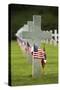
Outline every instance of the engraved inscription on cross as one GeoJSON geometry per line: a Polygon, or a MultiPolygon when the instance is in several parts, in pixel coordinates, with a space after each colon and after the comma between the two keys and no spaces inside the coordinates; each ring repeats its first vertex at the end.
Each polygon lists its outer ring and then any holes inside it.
{"type": "Polygon", "coordinates": [[[51,39],[51,32],[45,32],[41,30],[41,16],[39,15],[34,15],[33,18],[33,23],[32,21],[28,22],[28,31],[27,32],[25,31],[22,32],[22,38],[28,40],[26,41],[30,42],[31,45],[37,44],[38,48],[40,46],[41,40],[51,39]]]}

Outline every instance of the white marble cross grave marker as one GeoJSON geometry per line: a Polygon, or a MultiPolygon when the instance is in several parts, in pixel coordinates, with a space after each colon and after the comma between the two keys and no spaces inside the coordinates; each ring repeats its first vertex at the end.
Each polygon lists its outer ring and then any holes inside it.
{"type": "MultiPolygon", "coordinates": [[[[29,41],[30,45],[34,47],[35,44],[39,49],[40,43],[41,45],[41,40],[44,40],[51,39],[51,33],[49,32],[45,32],[41,30],[41,16],[39,15],[33,15],[33,21],[31,21],[27,22],[28,30],[26,31],[22,31],[22,39],[25,39],[28,43],[29,41]]],[[[33,57],[32,62],[32,76],[35,77],[40,77],[41,70],[40,69],[40,64],[38,59],[34,59],[33,57]]]]}

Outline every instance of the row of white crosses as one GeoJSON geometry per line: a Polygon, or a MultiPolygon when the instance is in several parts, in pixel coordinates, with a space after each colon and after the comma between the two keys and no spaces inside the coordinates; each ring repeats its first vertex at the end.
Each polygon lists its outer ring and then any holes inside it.
{"type": "MultiPolygon", "coordinates": [[[[16,33],[16,37],[17,35],[18,37],[23,39],[25,42],[29,42],[30,45],[34,47],[35,44],[39,49],[41,42],[41,40],[45,40],[53,38],[52,37],[52,36],[51,32],[46,32],[41,30],[41,16],[39,15],[33,15],[33,21],[28,21],[26,25],[25,25],[16,33]]],[[[32,76],[35,77],[40,77],[41,70],[40,66],[41,68],[39,60],[34,58],[32,58],[32,76]]]]}

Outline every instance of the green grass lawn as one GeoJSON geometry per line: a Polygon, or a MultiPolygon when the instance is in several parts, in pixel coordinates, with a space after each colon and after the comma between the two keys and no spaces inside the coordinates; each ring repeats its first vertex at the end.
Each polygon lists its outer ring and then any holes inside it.
{"type": "Polygon", "coordinates": [[[21,47],[20,49],[16,41],[12,41],[11,44],[11,78],[12,82],[11,80],[13,86],[20,85],[35,85],[40,84],[38,85],[43,84],[49,84],[58,83],[58,47],[56,46],[51,45],[47,44],[45,45],[47,56],[47,63],[45,69],[45,75],[41,76],[39,77],[41,78],[35,78],[37,79],[32,78],[32,65],[28,63],[28,61],[26,56],[27,55],[23,53],[21,49],[21,47]]]}

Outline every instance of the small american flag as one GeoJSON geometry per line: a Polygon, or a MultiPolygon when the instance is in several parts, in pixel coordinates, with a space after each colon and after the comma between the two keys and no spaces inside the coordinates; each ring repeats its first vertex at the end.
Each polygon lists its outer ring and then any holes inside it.
{"type": "Polygon", "coordinates": [[[37,52],[33,51],[33,58],[37,59],[41,59],[44,58],[44,53],[46,53],[42,50],[44,49],[38,49],[38,51],[37,52]]]}

